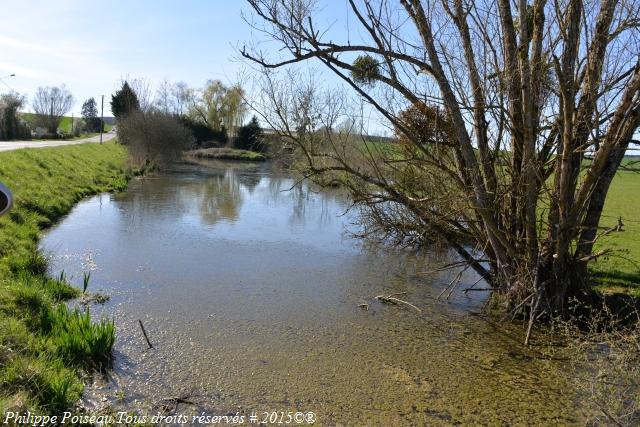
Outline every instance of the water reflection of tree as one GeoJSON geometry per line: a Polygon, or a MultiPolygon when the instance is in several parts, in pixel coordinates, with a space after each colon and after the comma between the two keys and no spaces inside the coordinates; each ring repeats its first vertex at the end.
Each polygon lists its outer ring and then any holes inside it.
{"type": "Polygon", "coordinates": [[[240,209],[243,202],[243,187],[248,189],[248,184],[241,185],[240,181],[236,172],[233,168],[227,168],[223,175],[214,176],[207,179],[199,186],[200,214],[202,221],[208,225],[213,225],[222,220],[233,222],[238,218],[240,209]]]}
{"type": "Polygon", "coordinates": [[[262,180],[262,176],[255,174],[237,174],[238,180],[241,185],[252,195],[255,189],[262,180]]]}
{"type": "MultiPolygon", "coordinates": [[[[135,183],[135,189],[116,194],[114,197],[129,227],[136,223],[144,222],[148,223],[150,219],[162,219],[184,214],[188,211],[188,197],[184,197],[186,192],[181,191],[173,177],[162,176],[158,177],[146,177],[141,179],[135,183]]],[[[187,182],[186,186],[195,184],[187,182]]]]}
{"type": "MultiPolygon", "coordinates": [[[[346,210],[348,202],[339,192],[327,190],[317,191],[304,182],[297,185],[294,178],[257,173],[231,167],[221,168],[201,168],[200,174],[190,170],[185,173],[147,178],[138,182],[136,190],[124,192],[116,197],[131,226],[133,222],[143,221],[148,222],[150,218],[160,219],[186,215],[199,217],[203,223],[210,226],[222,221],[234,222],[238,220],[242,206],[247,197],[259,197],[267,206],[280,207],[291,207],[287,215],[289,224],[294,226],[306,224],[311,225],[316,222],[319,227],[328,224],[336,213],[335,205],[346,210]]],[[[259,211],[251,215],[262,215],[259,211]]]]}
{"type": "Polygon", "coordinates": [[[289,195],[292,200],[292,213],[289,222],[293,225],[306,223],[307,212],[307,208],[310,202],[310,197],[309,190],[307,185],[298,185],[289,191],[289,195]]]}
{"type": "Polygon", "coordinates": [[[346,198],[337,191],[316,189],[312,188],[307,182],[297,182],[291,178],[271,177],[268,182],[268,190],[267,194],[269,204],[273,203],[275,205],[281,204],[284,199],[290,201],[292,209],[288,224],[295,225],[308,224],[317,217],[318,226],[322,226],[331,222],[336,209],[332,209],[333,204],[344,208],[345,212],[349,204],[346,198]]]}

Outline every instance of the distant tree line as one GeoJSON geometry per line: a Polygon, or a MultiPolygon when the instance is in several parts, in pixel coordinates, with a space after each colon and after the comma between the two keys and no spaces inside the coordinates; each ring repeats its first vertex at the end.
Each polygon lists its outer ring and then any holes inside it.
{"type": "Polygon", "coordinates": [[[70,128],[61,129],[62,120],[71,110],[75,101],[73,96],[64,84],[59,86],[38,87],[31,102],[34,114],[27,114],[23,111],[28,103],[25,96],[15,92],[8,93],[0,96],[0,140],[30,139],[33,135],[46,138],[53,138],[66,137],[71,135],[76,136],[88,132],[98,132],[102,124],[98,114],[97,104],[94,98],[90,98],[82,104],[82,118],[76,118],[71,121],[70,128]]]}
{"type": "MultiPolygon", "coordinates": [[[[228,145],[254,151],[264,151],[265,147],[259,123],[255,117],[243,127],[247,112],[244,89],[238,85],[228,86],[218,80],[208,80],[202,88],[191,88],[184,82],[172,83],[165,79],[159,84],[154,92],[150,83],[144,79],[137,78],[123,81],[120,88],[112,96],[110,107],[118,125],[120,141],[132,145],[143,135],[140,145],[147,147],[144,151],[151,157],[165,158],[187,149],[218,147],[228,145]],[[147,126],[148,121],[167,131],[170,125],[176,132],[157,133],[147,126]],[[182,135],[184,140],[175,141],[171,144],[156,139],[165,139],[170,135],[175,136],[182,135]],[[155,156],[152,148],[154,144],[166,154],[155,156]],[[138,129],[148,129],[142,135],[138,129]]],[[[73,107],[75,99],[64,84],[59,86],[38,87],[31,103],[34,114],[20,114],[27,104],[25,96],[15,93],[0,96],[0,140],[29,139],[33,135],[48,138],[58,138],[100,131],[105,126],[99,114],[96,100],[92,97],[82,102],[81,117],[73,118],[70,125],[61,126],[64,117],[73,107]]]]}
{"type": "Polygon", "coordinates": [[[119,141],[128,145],[132,154],[138,161],[147,162],[165,161],[175,157],[182,151],[189,149],[217,147],[229,145],[239,148],[256,151],[264,151],[262,133],[257,118],[253,118],[248,124],[243,126],[247,111],[244,90],[238,85],[228,86],[217,80],[208,80],[202,89],[191,88],[184,82],[172,83],[164,79],[157,87],[153,97],[150,84],[142,79],[123,80],[121,87],[112,95],[111,108],[117,122],[119,141]],[[162,133],[156,130],[162,128],[162,133]]]}

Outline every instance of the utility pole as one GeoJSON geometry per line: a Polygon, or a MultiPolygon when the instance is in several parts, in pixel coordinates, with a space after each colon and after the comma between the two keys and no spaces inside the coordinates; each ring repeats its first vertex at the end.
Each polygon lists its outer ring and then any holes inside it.
{"type": "MultiPolygon", "coordinates": [[[[53,96],[50,96],[50,114],[48,122],[51,125],[52,122],[53,124],[53,96]]],[[[57,136],[57,127],[53,130],[53,134],[56,134],[57,136]]],[[[53,127],[53,126],[50,127],[54,128],[53,127]]],[[[48,129],[47,132],[49,131],[48,129]]]]}
{"type": "Polygon", "coordinates": [[[104,109],[104,95],[101,95],[102,99],[101,100],[101,119],[100,138],[100,144],[104,143],[103,142],[103,137],[104,121],[103,117],[104,109]]]}
{"type": "Polygon", "coordinates": [[[73,138],[74,132],[74,112],[72,112],[71,123],[71,135],[73,138]]]}

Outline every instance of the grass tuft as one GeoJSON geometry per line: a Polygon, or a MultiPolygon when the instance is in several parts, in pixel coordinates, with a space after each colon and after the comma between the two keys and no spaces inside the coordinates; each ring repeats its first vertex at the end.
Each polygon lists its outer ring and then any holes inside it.
{"type": "Polygon", "coordinates": [[[86,293],[89,283],[91,275],[91,273],[89,272],[84,272],[83,275],[83,294],[87,294],[86,293]]]}
{"type": "Polygon", "coordinates": [[[49,331],[48,335],[52,341],[61,359],[71,365],[86,366],[101,369],[111,361],[111,350],[115,341],[115,328],[113,322],[105,319],[94,323],[91,318],[89,308],[83,313],[77,308],[72,310],[63,305],[58,305],[55,309],[49,312],[49,316],[47,320],[49,331]]]}

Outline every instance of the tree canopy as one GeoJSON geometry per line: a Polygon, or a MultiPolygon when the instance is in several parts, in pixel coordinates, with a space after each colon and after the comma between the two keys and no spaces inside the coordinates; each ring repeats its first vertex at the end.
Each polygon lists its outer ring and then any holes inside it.
{"type": "Polygon", "coordinates": [[[259,152],[264,151],[265,147],[263,137],[263,132],[256,116],[253,116],[249,123],[239,128],[237,136],[234,143],[235,147],[241,149],[259,152]]]}
{"type": "Polygon", "coordinates": [[[93,97],[91,97],[83,103],[81,113],[82,116],[85,121],[86,126],[89,131],[94,132],[99,131],[101,126],[101,121],[98,115],[97,103],[93,97]]]}
{"type": "Polygon", "coordinates": [[[241,125],[246,111],[246,107],[244,103],[244,91],[239,85],[228,87],[218,80],[209,80],[203,89],[199,91],[192,97],[192,101],[189,108],[189,116],[204,123],[216,132],[225,129],[232,132],[241,125]]]}
{"type": "Polygon", "coordinates": [[[140,111],[140,104],[137,96],[126,80],[120,89],[112,96],[111,107],[112,112],[117,119],[119,119],[134,111],[140,111]]]}

